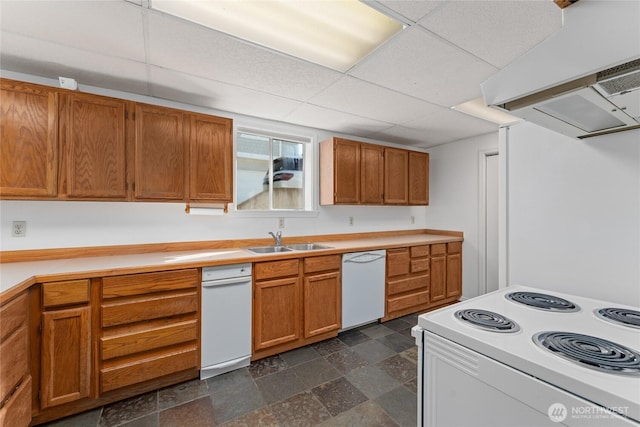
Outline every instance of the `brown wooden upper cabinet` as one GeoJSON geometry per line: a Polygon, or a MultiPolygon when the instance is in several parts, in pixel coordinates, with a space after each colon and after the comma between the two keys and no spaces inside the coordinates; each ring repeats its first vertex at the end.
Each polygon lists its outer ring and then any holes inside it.
{"type": "Polygon", "coordinates": [[[2,147],[0,195],[3,199],[32,199],[183,202],[188,201],[226,203],[233,201],[233,153],[232,120],[224,118],[102,96],[0,79],[2,94],[1,114],[2,124],[2,147]]]}
{"type": "Polygon", "coordinates": [[[0,83],[0,123],[1,127],[0,144],[0,171],[0,196],[10,198],[51,198],[57,196],[58,152],[58,93],[45,87],[2,79],[0,83]]]}
{"type": "Polygon", "coordinates": [[[344,204],[349,205],[428,205],[428,172],[429,154],[337,138],[333,138],[320,143],[320,205],[344,204]]]}

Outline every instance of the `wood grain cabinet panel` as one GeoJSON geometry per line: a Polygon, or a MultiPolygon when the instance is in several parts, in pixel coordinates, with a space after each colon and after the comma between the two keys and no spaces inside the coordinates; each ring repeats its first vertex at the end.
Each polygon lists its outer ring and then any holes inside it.
{"type": "Polygon", "coordinates": [[[64,305],[84,303],[89,303],[89,280],[78,280],[57,282],[43,283],[42,286],[43,306],[47,308],[64,305]]]}
{"type": "Polygon", "coordinates": [[[0,371],[2,374],[0,377],[0,398],[4,401],[11,393],[14,389],[29,372],[29,367],[28,363],[29,359],[28,348],[29,348],[27,327],[24,324],[0,344],[0,371]]]}
{"type": "Polygon", "coordinates": [[[32,379],[29,375],[20,385],[8,401],[6,401],[0,410],[0,426],[13,427],[28,427],[31,423],[31,417],[32,385],[32,379]]]}
{"type": "Polygon", "coordinates": [[[384,147],[378,145],[362,143],[361,146],[361,167],[360,186],[361,190],[359,203],[369,205],[382,205],[384,202],[384,147]]]}
{"type": "Polygon", "coordinates": [[[127,173],[127,160],[126,123],[127,101],[83,93],[62,93],[60,105],[60,135],[63,157],[63,168],[61,188],[60,192],[69,198],[96,200],[104,199],[117,200],[128,200],[127,173]]]}
{"type": "Polygon", "coordinates": [[[102,279],[102,298],[108,299],[133,296],[159,292],[174,291],[197,288],[198,284],[198,273],[197,269],[184,269],[172,271],[145,273],[129,275],[106,277],[102,279]]]}
{"type": "Polygon", "coordinates": [[[188,313],[197,313],[199,304],[197,292],[188,292],[190,293],[162,295],[151,295],[139,298],[115,302],[107,302],[102,304],[102,327],[108,327],[145,321],[188,313]]]}
{"type": "Polygon", "coordinates": [[[90,393],[91,361],[91,343],[90,306],[63,310],[47,311],[42,314],[42,337],[41,400],[41,407],[45,408],[70,402],[88,397],[90,393]]]}
{"type": "Polygon", "coordinates": [[[361,174],[360,170],[361,160],[361,142],[337,138],[320,142],[320,203],[324,205],[345,204],[360,204],[360,188],[361,174]]]}
{"type": "Polygon", "coordinates": [[[135,133],[134,142],[135,174],[134,199],[142,200],[186,201],[187,167],[187,140],[184,128],[184,113],[179,110],[145,104],[135,103],[135,133]]]}
{"type": "Polygon", "coordinates": [[[56,92],[41,86],[1,79],[0,84],[0,121],[1,125],[0,146],[0,198],[51,198],[57,196],[58,162],[58,96],[56,92]]]}
{"type": "Polygon", "coordinates": [[[332,332],[337,332],[341,327],[341,317],[342,313],[341,304],[341,259],[339,255],[308,257],[304,258],[303,306],[304,339],[332,332]]]}
{"type": "Polygon", "coordinates": [[[293,277],[255,282],[254,287],[254,319],[253,336],[254,352],[301,339],[301,309],[300,304],[301,292],[300,280],[297,275],[293,277]]]}
{"type": "Polygon", "coordinates": [[[232,120],[224,118],[199,114],[191,114],[188,116],[189,122],[190,177],[189,184],[189,200],[196,202],[216,202],[225,203],[233,201],[233,153],[232,120]]]}
{"type": "Polygon", "coordinates": [[[384,151],[385,158],[384,167],[384,200],[385,204],[395,204],[404,205],[408,204],[408,167],[409,151],[386,147],[384,151]]]}
{"type": "Polygon", "coordinates": [[[408,200],[409,205],[429,205],[429,154],[427,153],[409,151],[409,165],[408,183],[409,187],[408,200]]]}

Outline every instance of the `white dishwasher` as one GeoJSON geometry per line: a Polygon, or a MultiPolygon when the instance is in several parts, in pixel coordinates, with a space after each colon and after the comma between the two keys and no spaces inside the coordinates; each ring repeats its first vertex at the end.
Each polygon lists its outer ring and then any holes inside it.
{"type": "Polygon", "coordinates": [[[384,316],[385,302],[385,272],[386,250],[376,250],[367,252],[345,253],[342,257],[342,330],[348,329],[374,321],[384,316]]]}
{"type": "Polygon", "coordinates": [[[251,263],[246,264],[228,265],[202,268],[201,349],[201,361],[200,380],[219,375],[249,365],[251,354],[251,311],[252,299],[251,290],[252,286],[251,269],[251,263]]]}

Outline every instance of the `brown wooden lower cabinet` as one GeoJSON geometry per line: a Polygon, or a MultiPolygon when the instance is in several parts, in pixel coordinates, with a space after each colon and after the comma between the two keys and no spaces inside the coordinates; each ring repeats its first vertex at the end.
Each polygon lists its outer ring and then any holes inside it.
{"type": "Polygon", "coordinates": [[[302,262],[297,259],[254,263],[253,333],[253,353],[252,360],[255,360],[332,337],[336,336],[341,326],[341,286],[340,275],[341,263],[339,255],[305,257],[302,262]]]}
{"type": "Polygon", "coordinates": [[[408,314],[427,311],[437,307],[455,302],[460,298],[462,289],[462,242],[457,242],[435,244],[391,249],[387,251],[386,296],[386,311],[382,321],[394,319],[408,314]]]}

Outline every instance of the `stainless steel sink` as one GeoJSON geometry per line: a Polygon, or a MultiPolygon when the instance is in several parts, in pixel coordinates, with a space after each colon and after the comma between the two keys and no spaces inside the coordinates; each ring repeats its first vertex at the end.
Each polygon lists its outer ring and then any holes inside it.
{"type": "Polygon", "coordinates": [[[331,247],[323,245],[312,243],[303,243],[299,244],[294,244],[286,245],[286,247],[295,250],[302,250],[300,251],[309,250],[331,249],[331,247]]]}
{"type": "Polygon", "coordinates": [[[262,254],[267,253],[271,253],[288,252],[294,250],[284,246],[263,246],[261,247],[251,247],[247,249],[250,251],[256,253],[262,254]]]}

